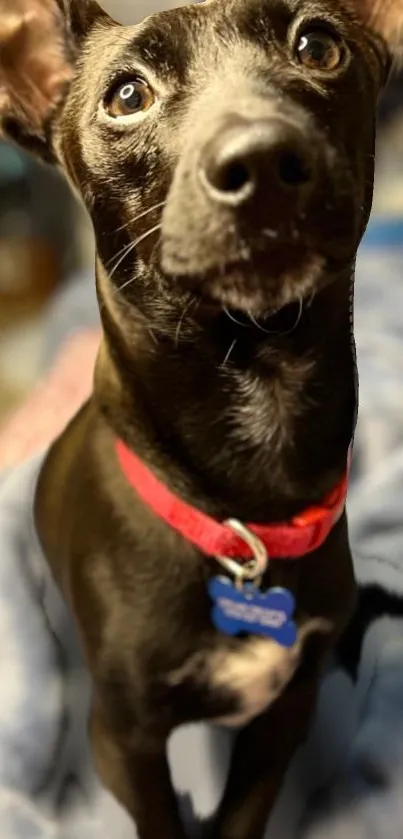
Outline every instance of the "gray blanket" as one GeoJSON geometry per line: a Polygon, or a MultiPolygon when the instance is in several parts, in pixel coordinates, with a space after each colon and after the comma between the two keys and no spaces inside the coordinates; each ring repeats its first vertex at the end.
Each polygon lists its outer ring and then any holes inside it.
{"type": "MultiPolygon", "coordinates": [[[[306,747],[296,756],[265,839],[365,839],[401,839],[403,831],[403,427],[401,422],[403,307],[401,280],[402,252],[363,249],[358,270],[356,328],[361,371],[361,412],[349,505],[352,543],[356,550],[356,572],[366,591],[383,592],[352,638],[357,657],[352,670],[343,658],[324,678],[314,726],[306,747]]],[[[32,499],[41,456],[0,480],[0,622],[2,646],[0,661],[0,835],[8,839],[99,839],[113,835],[115,839],[134,839],[136,833],[126,814],[101,786],[93,769],[86,731],[90,691],[70,617],[52,581],[38,545],[32,522],[32,499]]],[[[199,824],[214,812],[222,790],[230,755],[233,734],[201,725],[177,731],[169,747],[173,777],[190,835],[197,837],[199,824]]],[[[88,284],[91,318],[93,313],[92,293],[88,284]]]]}

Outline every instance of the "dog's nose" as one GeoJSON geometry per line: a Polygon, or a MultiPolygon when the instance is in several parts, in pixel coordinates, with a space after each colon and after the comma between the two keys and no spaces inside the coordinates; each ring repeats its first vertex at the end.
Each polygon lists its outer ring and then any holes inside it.
{"type": "Polygon", "coordinates": [[[235,120],[208,143],[203,150],[201,157],[200,174],[203,186],[211,199],[218,203],[240,208],[261,196],[264,202],[277,197],[283,205],[285,200],[291,205],[298,201],[300,197],[308,194],[315,180],[314,150],[302,130],[292,124],[280,119],[249,122],[235,120]]]}

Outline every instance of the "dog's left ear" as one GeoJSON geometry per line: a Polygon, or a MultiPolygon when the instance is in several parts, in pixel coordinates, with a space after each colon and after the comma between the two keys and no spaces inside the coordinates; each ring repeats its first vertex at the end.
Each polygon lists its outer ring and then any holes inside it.
{"type": "Polygon", "coordinates": [[[401,57],[403,54],[403,0],[349,0],[356,13],[363,21],[365,25],[381,36],[388,46],[392,54],[396,57],[401,57]]]}
{"type": "Polygon", "coordinates": [[[76,60],[83,40],[95,25],[108,17],[94,0],[0,0],[0,132],[49,161],[53,161],[52,138],[52,121],[68,90],[69,84],[74,74],[76,60]]]}

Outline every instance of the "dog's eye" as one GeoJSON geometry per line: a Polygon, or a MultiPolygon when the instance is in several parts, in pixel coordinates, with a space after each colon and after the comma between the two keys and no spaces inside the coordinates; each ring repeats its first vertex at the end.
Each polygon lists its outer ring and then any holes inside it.
{"type": "Polygon", "coordinates": [[[321,71],[330,72],[336,70],[339,66],[343,57],[343,47],[341,41],[333,34],[324,30],[319,29],[306,32],[300,36],[297,46],[297,53],[299,62],[308,68],[321,71]]]}
{"type": "Polygon", "coordinates": [[[108,115],[116,119],[130,116],[140,112],[146,111],[154,104],[155,98],[154,92],[145,80],[138,78],[121,85],[115,89],[111,95],[106,101],[105,106],[108,115]]]}

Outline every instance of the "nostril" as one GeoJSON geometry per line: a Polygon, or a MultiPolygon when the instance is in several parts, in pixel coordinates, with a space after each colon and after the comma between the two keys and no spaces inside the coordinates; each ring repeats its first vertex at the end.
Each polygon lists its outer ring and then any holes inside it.
{"type": "Polygon", "coordinates": [[[224,167],[218,175],[216,186],[218,188],[222,191],[236,193],[241,191],[251,183],[252,177],[250,172],[245,164],[241,162],[233,162],[233,163],[224,167]]]}
{"type": "Polygon", "coordinates": [[[300,186],[310,181],[311,177],[311,172],[309,167],[303,157],[293,152],[285,152],[278,157],[278,176],[282,184],[289,186],[300,186]]]}
{"type": "Polygon", "coordinates": [[[247,165],[242,161],[228,161],[220,165],[212,166],[206,174],[211,185],[219,192],[236,195],[242,192],[251,185],[253,178],[252,174],[247,165]]]}
{"type": "Polygon", "coordinates": [[[250,208],[252,204],[259,210],[266,206],[266,195],[270,192],[273,204],[277,199],[292,212],[296,209],[296,201],[305,200],[316,179],[316,153],[300,129],[282,119],[271,119],[253,122],[234,119],[221,132],[217,132],[200,151],[198,162],[198,174],[203,190],[210,200],[235,208],[250,208]]]}

